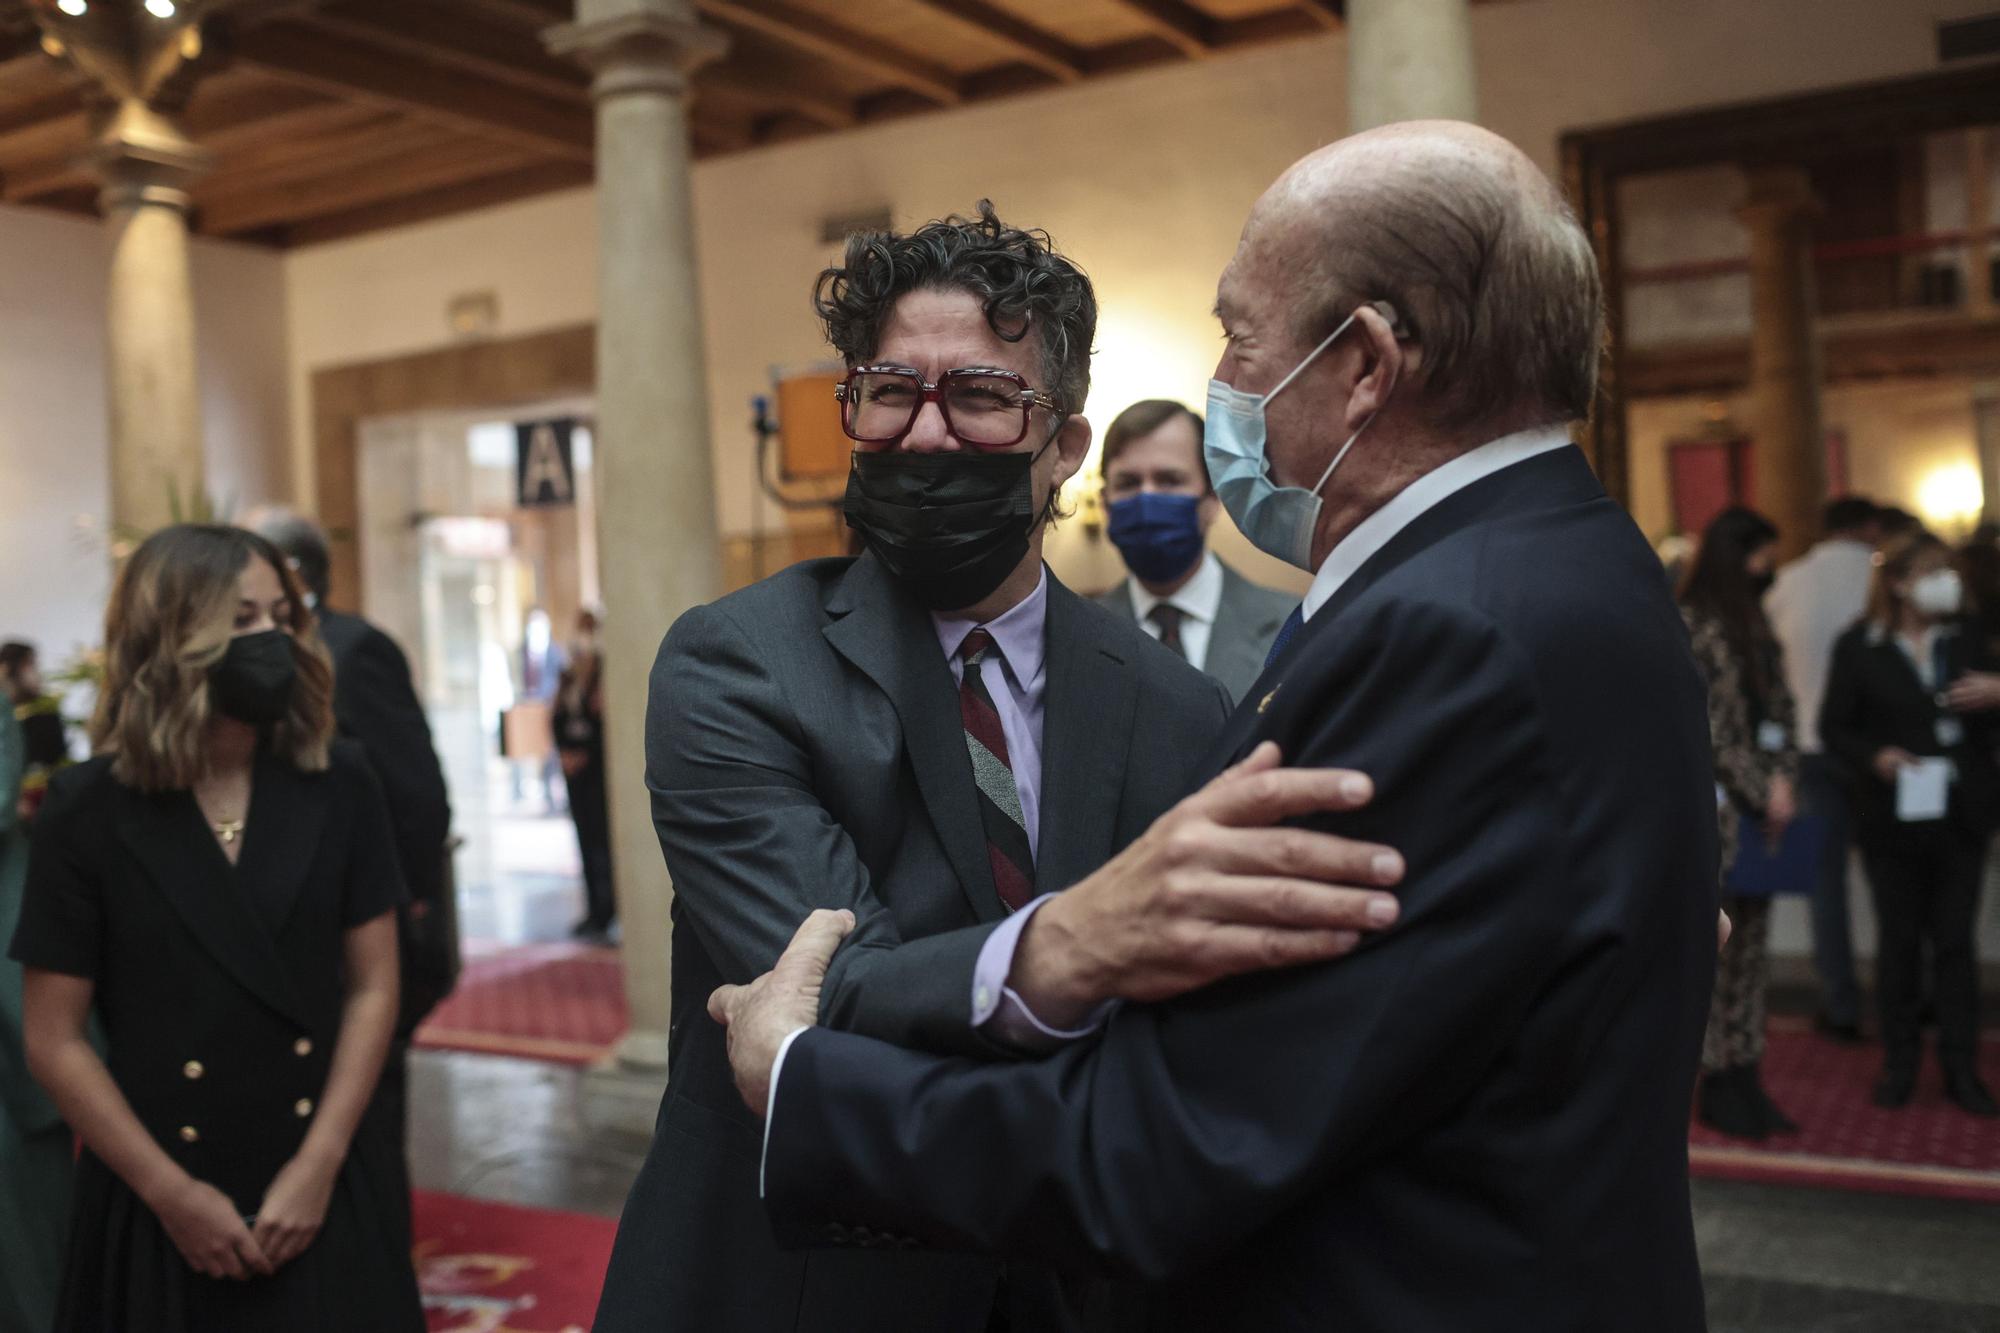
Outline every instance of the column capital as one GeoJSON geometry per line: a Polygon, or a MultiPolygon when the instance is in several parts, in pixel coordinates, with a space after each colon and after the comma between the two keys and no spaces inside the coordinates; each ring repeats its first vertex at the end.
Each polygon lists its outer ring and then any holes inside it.
{"type": "Polygon", "coordinates": [[[700,23],[685,0],[601,0],[596,4],[580,4],[580,20],[544,31],[543,41],[552,54],[577,61],[596,74],[592,92],[598,100],[636,91],[684,95],[694,70],[722,56],[728,47],[728,34],[700,23]]]}
{"type": "Polygon", "coordinates": [[[191,141],[169,117],[133,99],[116,106],[96,133],[82,158],[103,183],[99,204],[107,214],[144,205],[166,206],[185,213],[190,204],[187,188],[213,165],[213,155],[191,141]]]}

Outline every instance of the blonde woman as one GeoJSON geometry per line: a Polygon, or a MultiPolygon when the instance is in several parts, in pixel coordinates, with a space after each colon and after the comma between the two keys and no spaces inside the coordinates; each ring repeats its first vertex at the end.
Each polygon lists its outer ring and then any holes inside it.
{"type": "Polygon", "coordinates": [[[1948,1097],[1969,1114],[1994,1118],[2000,1109],[1978,1072],[1978,969],[1975,930],[1982,861],[2000,809],[2000,775],[1992,758],[2000,733],[2000,687],[1986,645],[1963,625],[1964,590],[1946,545],[1922,531],[1892,540],[1881,551],[1866,616],[1836,643],[1820,720],[1822,739],[1850,785],[1856,836],[1868,873],[1878,922],[1877,987],[1885,1063],[1872,1097],[1877,1105],[1897,1110],[1912,1101],[1920,1064],[1924,953],[1928,944],[1938,1023],[1938,1053],[1948,1097]]]}
{"type": "Polygon", "coordinates": [[[258,536],[224,527],[175,526],[148,538],[122,569],[106,619],[107,673],[92,733],[97,757],[59,776],[36,823],[14,956],[25,966],[24,1021],[28,1065],[83,1142],[56,1326],[67,1333],[204,1333],[207,1329],[422,1330],[392,1143],[368,1109],[398,1010],[395,908],[403,896],[382,796],[359,755],[332,745],[331,672],[300,593],[278,552],[258,536]],[[94,1006],[108,1042],[102,1060],[84,1036],[94,1006]]]}

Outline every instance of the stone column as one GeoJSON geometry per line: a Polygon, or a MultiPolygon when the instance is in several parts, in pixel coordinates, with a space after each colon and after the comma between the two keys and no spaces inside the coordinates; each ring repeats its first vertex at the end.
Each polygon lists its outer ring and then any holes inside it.
{"type": "MultiPolygon", "coordinates": [[[[78,6],[75,14],[44,5],[35,16],[46,52],[65,61],[86,81],[92,139],[83,157],[102,183],[101,202],[111,237],[107,319],[107,363],[112,524],[127,539],[202,510],[205,494],[188,229],[189,185],[209,167],[209,156],[190,141],[175,119],[198,78],[204,43],[197,6],[183,5],[159,16],[134,4],[78,6]]],[[[217,0],[209,8],[227,9],[229,0],[217,0]]]]}
{"type": "Polygon", "coordinates": [[[89,159],[103,183],[100,200],[111,240],[107,319],[107,382],[109,401],[113,530],[136,536],[197,513],[206,501],[188,220],[188,186],[208,166],[208,158],[164,117],[134,101],[120,107],[108,132],[100,136],[89,159]]]}
{"type": "Polygon", "coordinates": [[[598,545],[603,595],[612,842],[631,1030],[619,1054],[623,1066],[657,1080],[665,1072],[669,1018],[671,887],[651,821],[642,770],[649,671],[664,630],[683,612],[720,594],[721,574],[691,199],[688,80],[694,68],[722,53],[726,38],[698,23],[690,0],[578,0],[577,21],[546,34],[549,48],[595,71],[597,206],[600,236],[596,448],[598,545]]]}
{"type": "Polygon", "coordinates": [[[1756,507],[1780,528],[1780,554],[1789,559],[1815,541],[1827,490],[1825,446],[1821,418],[1821,366],[1812,255],[1813,224],[1817,208],[1806,173],[1797,167],[1767,167],[1750,170],[1748,198],[1739,212],[1749,238],[1752,315],[1749,419],[1751,426],[1756,507]]]}
{"type": "Polygon", "coordinates": [[[1974,394],[1975,444],[1983,493],[1983,509],[1980,518],[1983,523],[2000,524],[2000,380],[1976,384],[1974,394]]]}
{"type": "Polygon", "coordinates": [[[1469,0],[1348,0],[1345,9],[1348,48],[1349,134],[1404,120],[1438,118],[1477,121],[1478,103],[1469,0]]]}

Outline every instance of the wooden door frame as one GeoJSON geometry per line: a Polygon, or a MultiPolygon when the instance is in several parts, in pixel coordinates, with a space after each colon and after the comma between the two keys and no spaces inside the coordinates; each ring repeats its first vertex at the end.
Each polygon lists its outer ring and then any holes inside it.
{"type": "Polygon", "coordinates": [[[1604,285],[1609,341],[1601,372],[1597,408],[1585,430],[1583,444],[1606,489],[1622,503],[1630,503],[1627,377],[1620,359],[1626,336],[1617,205],[1618,185],[1625,176],[1724,163],[1758,166],[1796,162],[1822,155],[1830,141],[1855,148],[2000,122],[2000,72],[1992,62],[1968,63],[1919,76],[1701,110],[1565,133],[1560,141],[1563,184],[1595,248],[1604,285]]]}
{"type": "Polygon", "coordinates": [[[330,598],[335,605],[361,609],[359,433],[365,419],[423,411],[498,409],[530,405],[554,398],[593,395],[596,388],[596,326],[585,324],[503,339],[471,343],[318,370],[310,377],[315,490],[319,520],[329,533],[332,571],[330,598]]]}

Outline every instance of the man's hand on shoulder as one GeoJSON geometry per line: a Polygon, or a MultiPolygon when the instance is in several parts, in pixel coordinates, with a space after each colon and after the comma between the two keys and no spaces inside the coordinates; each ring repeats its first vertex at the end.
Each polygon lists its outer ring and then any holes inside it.
{"type": "Polygon", "coordinates": [[[1107,999],[1158,1002],[1235,974],[1334,959],[1356,948],[1363,932],[1383,930],[1395,921],[1400,905],[1380,889],[1400,883],[1405,866],[1396,850],[1279,824],[1296,816],[1359,809],[1373,799],[1373,785],[1366,776],[1338,769],[1281,769],[1278,746],[1268,742],[1161,817],[1140,839],[1090,877],[1050,899],[1029,922],[1013,962],[1008,984],[1041,1020],[1059,1026],[1071,1026],[1107,999]]]}
{"type": "Polygon", "coordinates": [[[817,1025],[821,989],[831,959],[845,937],[855,928],[855,917],[850,911],[821,909],[808,915],[773,969],[746,985],[725,985],[713,992],[708,1003],[709,1016],[726,1027],[728,1052],[737,1087],[750,1109],[761,1119],[766,1114],[773,1066],[785,1038],[798,1029],[817,1025]]]}

